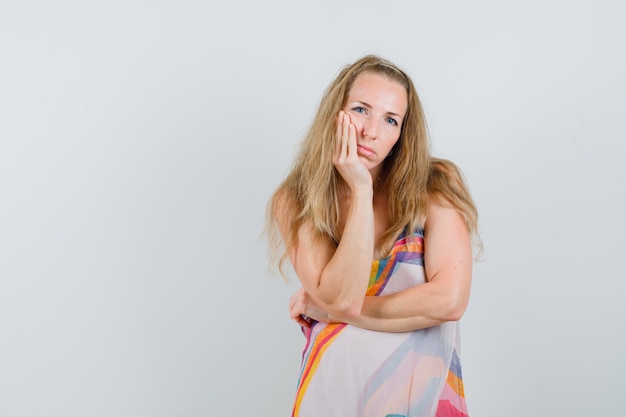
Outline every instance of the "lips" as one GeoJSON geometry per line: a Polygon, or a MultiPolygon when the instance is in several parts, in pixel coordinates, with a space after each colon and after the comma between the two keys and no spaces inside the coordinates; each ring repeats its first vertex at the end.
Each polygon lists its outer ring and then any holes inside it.
{"type": "Polygon", "coordinates": [[[357,153],[358,153],[364,156],[374,156],[375,154],[374,150],[372,148],[362,145],[358,144],[357,147],[357,153]]]}

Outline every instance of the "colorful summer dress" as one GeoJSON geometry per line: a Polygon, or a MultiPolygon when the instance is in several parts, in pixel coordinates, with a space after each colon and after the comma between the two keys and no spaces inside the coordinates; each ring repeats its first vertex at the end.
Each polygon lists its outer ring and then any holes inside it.
{"type": "MultiPolygon", "coordinates": [[[[315,321],[310,329],[304,329],[306,341],[292,417],[467,417],[459,355],[459,322],[448,322],[430,328],[402,333],[377,332],[345,324],[329,324],[315,321]]],[[[367,296],[387,295],[425,283],[422,231],[417,231],[411,239],[403,235],[396,242],[390,256],[373,262],[367,296]]]]}

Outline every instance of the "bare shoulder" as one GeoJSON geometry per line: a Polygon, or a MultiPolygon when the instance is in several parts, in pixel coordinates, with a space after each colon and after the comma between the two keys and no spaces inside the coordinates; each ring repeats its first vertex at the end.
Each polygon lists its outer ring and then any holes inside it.
{"type": "Polygon", "coordinates": [[[298,275],[302,278],[302,269],[314,269],[321,264],[326,264],[336,249],[336,245],[329,239],[321,235],[311,220],[297,221],[294,217],[298,215],[298,204],[288,190],[282,189],[275,194],[272,201],[272,214],[276,220],[283,240],[286,245],[288,255],[298,275]]]}
{"type": "Polygon", "coordinates": [[[452,203],[443,196],[439,194],[429,196],[428,201],[427,215],[425,228],[429,228],[434,226],[438,226],[442,223],[449,223],[447,222],[455,223],[460,222],[464,229],[467,229],[461,213],[454,207],[452,203]]]}
{"type": "Polygon", "coordinates": [[[426,242],[426,251],[425,255],[432,260],[443,260],[451,258],[460,258],[472,260],[472,248],[470,232],[462,215],[457,208],[450,204],[446,204],[446,200],[439,196],[436,198],[430,198],[428,206],[427,216],[424,228],[424,233],[426,242]]]}
{"type": "Polygon", "coordinates": [[[277,216],[285,213],[291,211],[295,206],[295,200],[290,191],[284,188],[279,188],[272,197],[272,208],[273,214],[277,216]]]}
{"type": "Polygon", "coordinates": [[[293,198],[286,189],[279,189],[273,196],[271,202],[271,212],[283,234],[288,228],[289,221],[293,215],[295,207],[293,198]]]}

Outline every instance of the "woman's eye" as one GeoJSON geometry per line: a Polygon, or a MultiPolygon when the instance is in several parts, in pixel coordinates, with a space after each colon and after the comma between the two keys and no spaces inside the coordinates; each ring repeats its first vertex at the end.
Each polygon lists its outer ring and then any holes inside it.
{"type": "Polygon", "coordinates": [[[366,110],[362,107],[358,106],[356,108],[355,106],[352,110],[357,113],[364,113],[365,111],[366,110]]]}
{"type": "Polygon", "coordinates": [[[392,118],[387,118],[387,123],[388,123],[394,126],[397,126],[398,124],[396,120],[392,118]]]}

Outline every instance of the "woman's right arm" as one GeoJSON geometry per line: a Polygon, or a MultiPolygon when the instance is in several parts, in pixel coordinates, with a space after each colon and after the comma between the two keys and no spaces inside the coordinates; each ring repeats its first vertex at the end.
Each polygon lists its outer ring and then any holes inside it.
{"type": "MultiPolygon", "coordinates": [[[[311,222],[306,222],[299,228],[295,243],[288,253],[295,272],[307,293],[329,314],[339,316],[356,317],[360,315],[369,280],[374,244],[374,224],[372,179],[370,173],[359,159],[356,150],[356,130],[348,116],[341,112],[337,122],[337,143],[335,151],[334,164],[350,190],[349,205],[344,228],[338,246],[328,239],[319,238],[311,222]]],[[[289,233],[290,219],[286,216],[277,216],[279,226],[284,242],[289,233]]],[[[284,196],[278,200],[278,212],[291,213],[283,204],[289,205],[289,196],[284,196]]]]}

